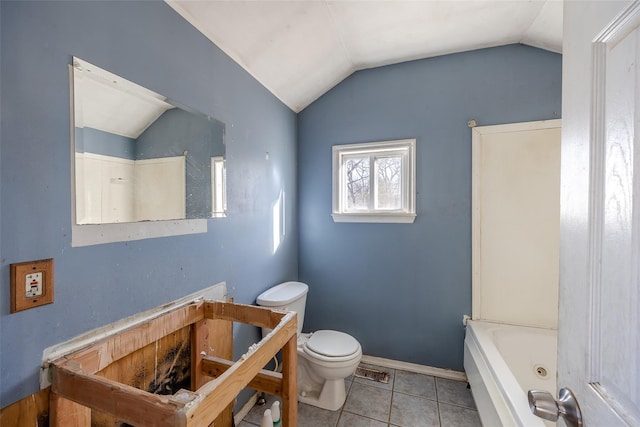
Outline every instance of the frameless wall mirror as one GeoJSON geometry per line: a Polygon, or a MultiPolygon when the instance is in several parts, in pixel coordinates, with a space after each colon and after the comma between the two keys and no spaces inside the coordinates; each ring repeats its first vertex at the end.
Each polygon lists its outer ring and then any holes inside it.
{"type": "Polygon", "coordinates": [[[77,225],[122,223],[168,220],[197,219],[225,216],[226,206],[225,181],[225,127],[222,122],[172,101],[163,96],[78,58],[73,58],[73,123],[75,166],[75,221],[77,225]]]}

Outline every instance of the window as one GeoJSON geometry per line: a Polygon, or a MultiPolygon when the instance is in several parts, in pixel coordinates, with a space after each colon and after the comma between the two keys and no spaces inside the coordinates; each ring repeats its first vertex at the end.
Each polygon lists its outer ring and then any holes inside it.
{"type": "Polygon", "coordinates": [[[226,172],[224,156],[211,157],[211,177],[212,199],[212,217],[217,218],[226,217],[226,172]]]}
{"type": "Polygon", "coordinates": [[[412,223],[415,217],[415,139],[333,146],[333,219],[337,222],[377,222],[412,223]]]}

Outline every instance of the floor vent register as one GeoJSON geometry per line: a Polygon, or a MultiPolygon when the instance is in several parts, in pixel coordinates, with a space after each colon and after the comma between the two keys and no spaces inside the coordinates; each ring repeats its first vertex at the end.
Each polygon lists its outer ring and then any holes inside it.
{"type": "Polygon", "coordinates": [[[389,383],[390,376],[387,372],[380,371],[365,367],[359,366],[356,370],[354,374],[355,377],[362,378],[385,384],[389,383]]]}

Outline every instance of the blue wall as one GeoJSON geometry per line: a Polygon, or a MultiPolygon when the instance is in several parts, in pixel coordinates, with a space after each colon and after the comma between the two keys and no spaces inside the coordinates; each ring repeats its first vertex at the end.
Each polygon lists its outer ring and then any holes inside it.
{"type": "Polygon", "coordinates": [[[81,128],[75,127],[75,146],[76,152],[85,152],[122,158],[124,159],[135,160],[135,144],[136,140],[131,138],[88,127],[81,128]]]}
{"type": "Polygon", "coordinates": [[[136,160],[175,156],[181,156],[186,150],[186,218],[200,218],[211,216],[212,209],[211,168],[211,157],[224,155],[225,151],[224,142],[224,125],[220,122],[197,113],[189,112],[183,109],[175,108],[165,112],[139,136],[136,142],[136,160]]]}
{"type": "Polygon", "coordinates": [[[561,110],[561,56],[527,46],[509,45],[356,72],[298,115],[298,167],[299,277],[310,285],[304,330],[333,328],[349,332],[361,342],[365,354],[444,368],[463,370],[463,314],[471,314],[471,133],[466,121],[474,118],[484,125],[557,118],[561,110]],[[331,216],[331,145],[405,138],[417,138],[417,217],[414,224],[365,224],[333,223],[331,216]]]}
{"type": "MultiPolygon", "coordinates": [[[[0,294],[0,408],[38,390],[39,367],[44,349],[84,332],[225,280],[237,302],[252,304],[259,293],[278,282],[297,278],[297,230],[294,211],[296,204],[296,115],[169,7],[161,1],[60,2],[56,1],[1,1],[0,10],[2,117],[0,140],[0,214],[2,290],[0,294]],[[226,126],[229,218],[208,220],[208,233],[77,248],[71,248],[69,65],[74,55],[223,121],[226,126]],[[55,304],[9,315],[9,267],[11,263],[55,257],[55,304]],[[271,206],[283,190],[288,198],[286,239],[273,254],[271,206]]],[[[260,336],[256,327],[238,327],[234,332],[237,352],[242,352],[260,336]]]]}

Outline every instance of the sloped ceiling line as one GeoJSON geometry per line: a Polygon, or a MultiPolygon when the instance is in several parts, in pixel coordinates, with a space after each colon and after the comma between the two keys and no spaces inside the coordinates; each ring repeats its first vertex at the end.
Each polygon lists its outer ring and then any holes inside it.
{"type": "Polygon", "coordinates": [[[164,0],[174,9],[295,112],[299,112],[356,70],[476,49],[516,43],[521,43],[557,52],[562,49],[562,0],[246,0],[164,0]]]}

